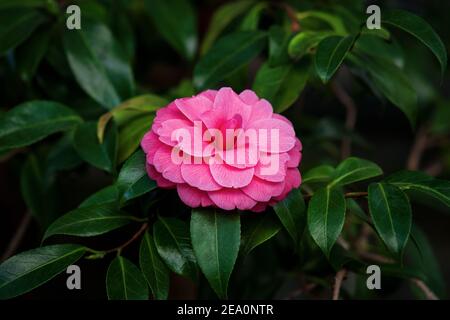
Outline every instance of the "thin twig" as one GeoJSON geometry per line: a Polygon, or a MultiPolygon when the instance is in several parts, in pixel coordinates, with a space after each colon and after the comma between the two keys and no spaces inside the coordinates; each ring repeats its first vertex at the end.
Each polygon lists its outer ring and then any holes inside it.
{"type": "Polygon", "coordinates": [[[436,295],[422,280],[415,278],[414,278],[410,280],[413,283],[423,292],[428,300],[439,300],[439,299],[436,295]]]}
{"type": "Polygon", "coordinates": [[[357,108],[355,103],[352,98],[337,81],[331,81],[331,88],[336,97],[339,101],[345,108],[346,112],[345,127],[347,131],[347,135],[343,137],[341,148],[341,155],[342,159],[349,157],[351,153],[351,138],[348,134],[353,131],[356,123],[357,113],[357,108]]]}
{"type": "Polygon", "coordinates": [[[28,210],[24,215],[20,222],[19,226],[10,242],[9,243],[5,251],[1,257],[0,262],[4,261],[14,254],[19,246],[31,222],[32,218],[31,214],[28,210]]]}
{"type": "Polygon", "coordinates": [[[335,282],[333,290],[333,294],[332,299],[335,300],[339,300],[340,291],[341,289],[342,283],[347,273],[347,270],[345,269],[340,269],[336,274],[335,278],[335,282]]]}
{"type": "Polygon", "coordinates": [[[418,131],[413,145],[411,149],[408,157],[406,166],[408,170],[419,170],[421,160],[424,152],[427,148],[428,140],[428,131],[426,127],[422,126],[418,131]]]}

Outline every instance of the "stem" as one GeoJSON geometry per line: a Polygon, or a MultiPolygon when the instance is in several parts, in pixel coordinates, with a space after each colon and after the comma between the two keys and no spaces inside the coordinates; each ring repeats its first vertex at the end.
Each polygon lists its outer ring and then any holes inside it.
{"type": "Polygon", "coordinates": [[[413,283],[423,292],[428,300],[439,300],[439,299],[436,295],[422,280],[415,278],[414,278],[410,280],[413,283]]]}
{"type": "MultiPolygon", "coordinates": [[[[360,198],[368,196],[368,192],[347,192],[349,193],[345,193],[344,196],[346,198],[360,198]]],[[[309,195],[305,195],[304,198],[305,201],[309,201],[312,198],[313,194],[307,194],[309,195]]]]}
{"type": "Polygon", "coordinates": [[[8,245],[4,253],[0,258],[0,262],[4,261],[14,254],[19,246],[31,222],[32,218],[31,213],[27,211],[20,222],[18,229],[16,230],[15,234],[8,245]]]}
{"type": "Polygon", "coordinates": [[[347,273],[347,270],[345,269],[340,269],[336,274],[335,278],[335,282],[333,290],[332,300],[339,300],[340,291],[342,284],[343,281],[347,273]]]}
{"type": "Polygon", "coordinates": [[[413,145],[410,151],[409,157],[408,157],[407,161],[407,165],[406,165],[408,170],[418,170],[420,166],[420,162],[423,155],[423,154],[427,148],[428,141],[428,137],[427,128],[423,125],[419,130],[417,134],[413,145]]]}

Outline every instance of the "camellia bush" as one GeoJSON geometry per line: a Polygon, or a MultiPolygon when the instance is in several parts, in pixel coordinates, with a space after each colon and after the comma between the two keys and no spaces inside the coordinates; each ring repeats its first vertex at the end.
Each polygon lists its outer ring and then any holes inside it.
{"type": "Polygon", "coordinates": [[[442,92],[446,84],[447,52],[434,21],[388,2],[368,8],[364,1],[225,1],[151,0],[113,1],[0,0],[0,149],[3,183],[10,191],[1,196],[9,203],[8,195],[20,192],[19,205],[2,212],[2,220],[14,221],[2,227],[2,261],[0,265],[0,299],[65,292],[68,266],[79,265],[85,297],[114,299],[226,298],[241,299],[358,299],[395,297],[395,292],[406,287],[405,297],[436,299],[446,297],[445,283],[433,247],[415,220],[415,210],[448,214],[450,203],[450,181],[446,181],[450,122],[450,106],[442,92]],[[383,134],[393,122],[411,147],[410,154],[382,147],[400,137],[383,134]],[[273,130],[262,140],[245,140],[246,129],[259,133],[273,130]],[[362,118],[376,129],[366,136],[357,122],[362,118]],[[232,152],[243,155],[243,162],[236,163],[232,152]],[[181,162],[174,162],[174,151],[181,156],[181,162]],[[226,130],[235,130],[230,143],[226,130]],[[208,140],[191,141],[197,134],[208,140]],[[397,157],[408,164],[397,165],[397,157]],[[276,162],[269,174],[264,170],[276,162]]]}

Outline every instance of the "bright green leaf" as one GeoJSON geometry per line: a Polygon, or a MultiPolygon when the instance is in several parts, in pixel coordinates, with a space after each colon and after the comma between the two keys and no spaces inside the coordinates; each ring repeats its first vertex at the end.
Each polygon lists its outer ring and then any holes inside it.
{"type": "Polygon", "coordinates": [[[302,31],[294,36],[289,43],[288,50],[289,56],[296,60],[302,59],[301,58],[306,55],[312,53],[313,48],[317,47],[318,44],[325,38],[333,34],[331,32],[319,31],[302,31]]]}
{"type": "Polygon", "coordinates": [[[337,186],[341,186],[368,179],[381,175],[383,172],[381,168],[373,162],[367,160],[354,157],[350,157],[341,162],[336,169],[335,174],[333,181],[329,185],[330,187],[337,186]]]}

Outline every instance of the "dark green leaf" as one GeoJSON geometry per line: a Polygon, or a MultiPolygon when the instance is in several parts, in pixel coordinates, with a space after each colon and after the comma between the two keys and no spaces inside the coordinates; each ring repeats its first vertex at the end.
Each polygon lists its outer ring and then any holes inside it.
{"type": "Polygon", "coordinates": [[[281,226],[279,222],[271,212],[267,213],[260,213],[246,217],[241,219],[242,228],[241,235],[241,247],[240,251],[243,256],[248,255],[254,248],[267,241],[273,237],[278,233],[281,228],[281,226]]]}
{"type": "Polygon", "coordinates": [[[111,172],[115,170],[117,147],[117,128],[113,123],[108,129],[103,143],[100,143],[97,136],[97,122],[87,122],[78,125],[75,131],[73,144],[80,157],[94,166],[106,171],[111,172]]]}
{"type": "Polygon", "coordinates": [[[303,21],[305,20],[310,19],[322,21],[329,25],[338,35],[344,35],[348,33],[341,17],[335,14],[330,13],[325,11],[311,10],[309,11],[303,11],[297,14],[297,18],[299,19],[301,24],[307,21],[303,21]]]}
{"type": "Polygon", "coordinates": [[[306,183],[325,182],[329,181],[334,177],[335,173],[335,169],[332,166],[328,165],[321,165],[308,170],[302,177],[302,183],[306,183]]]}
{"type": "Polygon", "coordinates": [[[79,245],[67,244],[62,244],[37,248],[29,251],[23,252],[8,259],[0,265],[0,299],[9,299],[25,293],[39,286],[48,281],[66,269],[70,265],[74,263],[83,256],[85,252],[85,248],[79,245]]]}
{"type": "Polygon", "coordinates": [[[292,64],[276,66],[271,68],[267,62],[259,70],[257,74],[253,85],[253,89],[259,97],[266,99],[272,103],[275,112],[280,113],[284,111],[294,103],[298,98],[306,84],[309,74],[309,66],[305,65],[299,66],[295,66],[292,64]]]}
{"type": "Polygon", "coordinates": [[[306,224],[306,208],[303,197],[299,189],[293,189],[285,199],[275,205],[274,209],[278,217],[283,225],[290,235],[294,242],[296,248],[297,248],[304,231],[306,224]]]}
{"type": "Polygon", "coordinates": [[[389,24],[397,27],[409,33],[417,38],[431,50],[437,58],[441,66],[442,75],[445,72],[447,64],[447,52],[444,44],[438,35],[433,29],[425,20],[418,16],[409,12],[401,10],[394,10],[385,12],[381,16],[383,23],[389,24]]]}
{"type": "Polygon", "coordinates": [[[309,203],[307,217],[308,215],[308,226],[311,236],[327,257],[329,257],[332,249],[336,241],[342,230],[345,221],[346,205],[345,199],[342,190],[335,188],[324,188],[315,192],[309,203]]]}
{"type": "Polygon", "coordinates": [[[100,235],[118,228],[132,222],[132,217],[124,212],[119,211],[115,203],[104,203],[76,209],[60,217],[48,227],[43,238],[46,239],[52,235],[61,234],[85,237],[100,235]]]}
{"type": "Polygon", "coordinates": [[[199,265],[203,273],[218,296],[223,299],[227,299],[227,290],[229,279],[238,255],[240,244],[240,218],[238,214],[219,212],[213,209],[195,209],[192,211],[190,228],[193,248],[199,265]]]}
{"type": "Polygon", "coordinates": [[[368,198],[370,211],[374,225],[381,238],[388,248],[388,249],[401,258],[404,249],[408,240],[411,228],[412,219],[409,201],[406,195],[397,187],[393,185],[382,183],[374,183],[369,186],[369,193],[368,198]]]}
{"type": "Polygon", "coordinates": [[[341,162],[336,169],[335,174],[333,181],[329,185],[330,187],[337,186],[341,186],[368,179],[381,175],[383,173],[381,168],[373,162],[366,160],[354,157],[350,157],[341,162]]]}
{"type": "Polygon", "coordinates": [[[146,279],[152,291],[154,298],[160,300],[164,300],[168,298],[170,280],[169,277],[169,270],[161,259],[158,253],[152,236],[147,232],[142,239],[140,247],[140,267],[144,276],[146,279]]]}
{"type": "Polygon", "coordinates": [[[268,64],[273,67],[290,62],[290,59],[288,53],[288,45],[292,36],[291,32],[280,26],[274,24],[269,30],[269,51],[268,64]]]}
{"type": "Polygon", "coordinates": [[[75,112],[63,105],[55,102],[45,101],[30,101],[15,107],[0,118],[0,151],[21,147],[34,143],[53,133],[66,130],[74,126],[82,120],[75,112]]]}
{"type": "Polygon", "coordinates": [[[344,37],[336,36],[331,36],[324,39],[319,43],[315,57],[315,65],[316,71],[320,79],[324,82],[328,82],[337,70],[341,64],[352,47],[355,40],[355,36],[348,36],[344,37]]]}
{"type": "Polygon", "coordinates": [[[90,196],[82,202],[79,206],[79,208],[88,207],[95,205],[97,205],[109,203],[113,203],[113,202],[117,204],[119,200],[119,193],[118,189],[116,185],[112,185],[104,188],[98,191],[90,196]]]}
{"type": "Polygon", "coordinates": [[[144,114],[132,120],[122,127],[119,132],[118,151],[118,163],[121,163],[130,157],[139,147],[141,141],[146,132],[150,129],[154,118],[154,114],[144,114]]]}
{"type": "Polygon", "coordinates": [[[265,33],[258,31],[243,31],[228,35],[218,40],[216,44],[209,50],[207,54],[200,59],[194,70],[194,85],[200,89],[209,87],[225,79],[248,63],[260,53],[264,47],[266,42],[266,37],[265,33]]]}
{"type": "Polygon", "coordinates": [[[317,31],[303,31],[294,36],[289,43],[288,52],[290,57],[297,60],[308,54],[312,53],[313,48],[317,47],[318,43],[325,38],[333,34],[331,32],[317,31]]]}
{"type": "Polygon", "coordinates": [[[241,30],[250,31],[259,29],[258,28],[259,22],[263,11],[267,8],[268,4],[268,3],[264,2],[260,2],[253,6],[246,16],[244,18],[241,24],[240,29],[241,30]]]}
{"type": "Polygon", "coordinates": [[[153,227],[154,229],[154,233],[155,243],[159,254],[169,268],[174,272],[181,275],[186,276],[194,280],[197,280],[197,262],[192,248],[190,235],[189,232],[189,225],[183,221],[175,218],[164,218],[159,216],[153,227]]]}
{"type": "Polygon", "coordinates": [[[190,60],[194,58],[197,47],[197,25],[196,20],[197,18],[195,12],[190,4],[187,0],[147,0],[145,1],[147,12],[151,17],[157,29],[170,44],[174,48],[184,57],[190,60]]]}
{"type": "Polygon", "coordinates": [[[108,269],[106,277],[106,286],[108,298],[110,300],[148,300],[149,296],[148,287],[144,278],[140,270],[131,261],[121,256],[117,256],[111,263],[108,269]]]}

